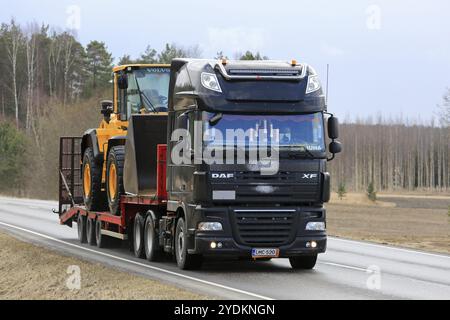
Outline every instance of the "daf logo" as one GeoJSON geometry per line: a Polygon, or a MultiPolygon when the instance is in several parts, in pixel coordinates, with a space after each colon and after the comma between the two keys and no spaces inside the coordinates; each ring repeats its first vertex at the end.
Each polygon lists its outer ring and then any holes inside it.
{"type": "Polygon", "coordinates": [[[314,179],[318,178],[318,174],[303,174],[302,180],[303,179],[314,179]]]}
{"type": "Polygon", "coordinates": [[[213,173],[212,176],[213,179],[232,179],[234,178],[234,174],[232,173],[213,173]]]}

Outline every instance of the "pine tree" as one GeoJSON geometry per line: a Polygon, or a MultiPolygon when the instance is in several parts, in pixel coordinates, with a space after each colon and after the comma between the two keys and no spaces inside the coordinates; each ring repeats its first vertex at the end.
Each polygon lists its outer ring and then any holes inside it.
{"type": "Polygon", "coordinates": [[[108,52],[105,43],[97,41],[93,41],[88,44],[86,49],[87,69],[91,81],[91,85],[93,89],[105,87],[109,86],[109,81],[111,77],[112,58],[111,53],[108,52]]]}
{"type": "Polygon", "coordinates": [[[346,196],[347,190],[346,192],[346,187],[344,182],[341,182],[338,187],[338,189],[337,193],[340,200],[341,200],[346,196]]]}
{"type": "Polygon", "coordinates": [[[372,182],[370,182],[367,188],[367,194],[368,198],[372,201],[376,201],[377,199],[377,192],[375,190],[374,183],[372,182]]]}

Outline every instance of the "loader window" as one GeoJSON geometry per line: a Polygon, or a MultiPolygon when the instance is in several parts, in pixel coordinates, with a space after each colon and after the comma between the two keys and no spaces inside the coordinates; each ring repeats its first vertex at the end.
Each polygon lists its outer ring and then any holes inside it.
{"type": "Polygon", "coordinates": [[[140,112],[141,106],[141,99],[137,84],[135,75],[131,72],[128,76],[127,102],[127,119],[131,118],[131,114],[136,114],[140,112]]]}

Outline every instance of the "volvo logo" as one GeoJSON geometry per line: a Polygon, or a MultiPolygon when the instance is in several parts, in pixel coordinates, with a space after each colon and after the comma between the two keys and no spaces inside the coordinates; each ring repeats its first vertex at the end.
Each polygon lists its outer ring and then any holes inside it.
{"type": "Polygon", "coordinates": [[[232,179],[234,178],[234,174],[232,173],[212,173],[212,178],[215,179],[232,179]]]}

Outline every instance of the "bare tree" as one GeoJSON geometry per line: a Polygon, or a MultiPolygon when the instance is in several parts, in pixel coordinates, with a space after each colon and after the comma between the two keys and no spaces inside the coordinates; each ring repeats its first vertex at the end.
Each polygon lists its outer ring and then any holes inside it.
{"type": "Polygon", "coordinates": [[[16,126],[18,129],[19,125],[19,104],[18,81],[18,58],[19,50],[23,43],[23,35],[19,25],[18,26],[13,19],[9,25],[3,25],[2,29],[3,37],[7,54],[8,60],[11,70],[12,86],[11,90],[14,98],[15,118],[16,126]]]}

